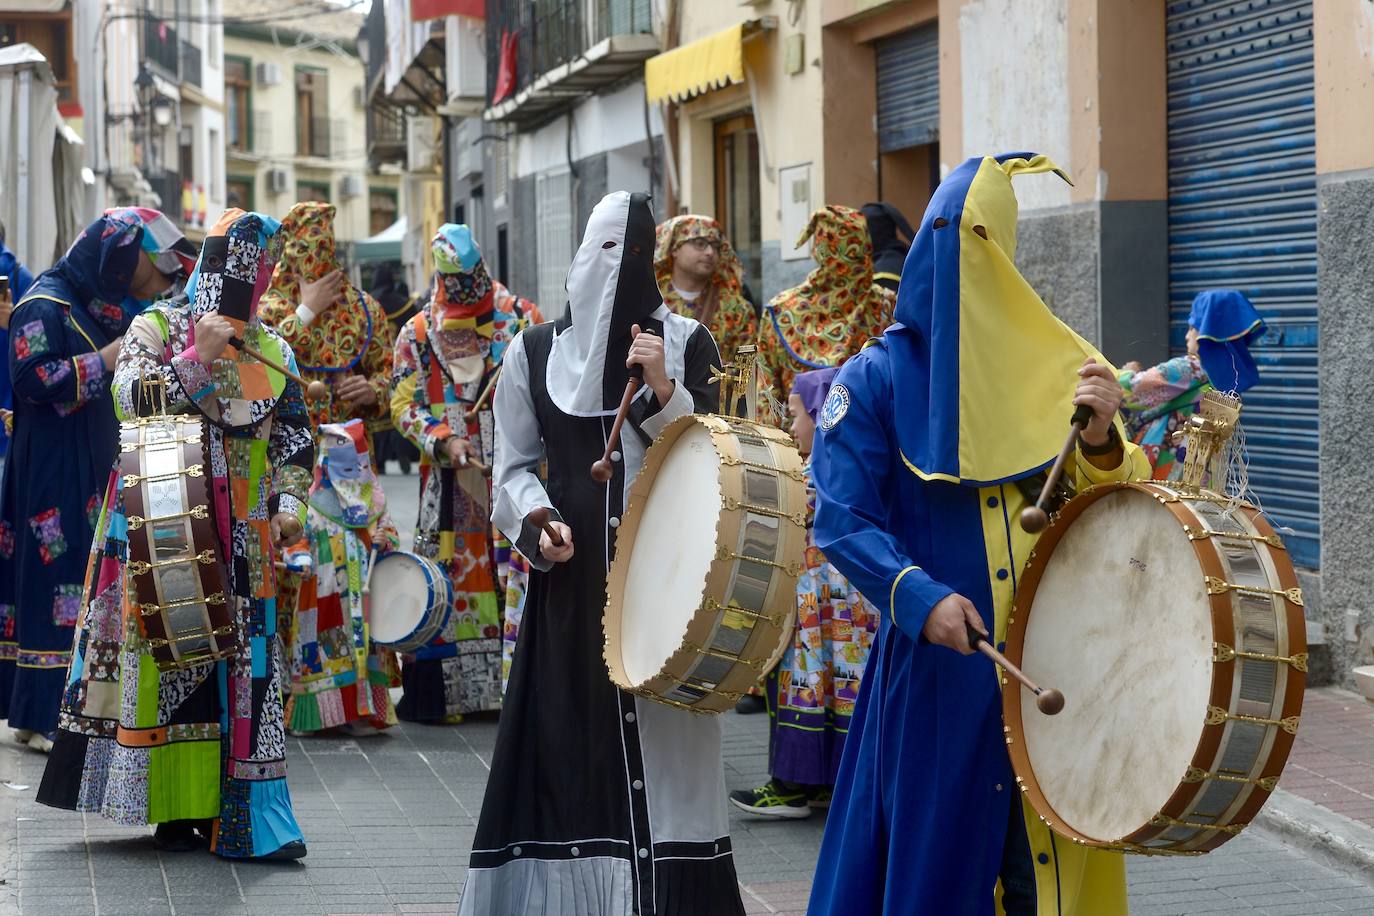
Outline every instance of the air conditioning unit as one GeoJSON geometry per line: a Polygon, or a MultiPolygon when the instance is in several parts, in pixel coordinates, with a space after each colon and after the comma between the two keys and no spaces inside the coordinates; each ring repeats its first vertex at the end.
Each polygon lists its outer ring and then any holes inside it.
{"type": "Polygon", "coordinates": [[[366,107],[366,101],[365,86],[358,85],[353,88],[353,96],[354,106],[360,109],[366,107]]]}
{"type": "Polygon", "coordinates": [[[255,69],[255,81],[260,86],[270,86],[279,84],[282,80],[282,74],[280,66],[275,62],[266,61],[257,63],[255,69]]]}
{"type": "Polygon", "coordinates": [[[282,169],[270,169],[267,173],[267,186],[270,193],[282,193],[286,191],[288,187],[288,175],[286,171],[282,169]]]}
{"type": "Polygon", "coordinates": [[[354,174],[348,174],[343,177],[340,183],[339,190],[340,196],[345,199],[352,198],[359,196],[363,193],[363,180],[361,176],[354,174]]]}

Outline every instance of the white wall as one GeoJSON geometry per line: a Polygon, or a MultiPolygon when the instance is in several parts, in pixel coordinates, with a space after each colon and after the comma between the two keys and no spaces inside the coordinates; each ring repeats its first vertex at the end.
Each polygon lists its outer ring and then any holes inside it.
{"type": "MultiPolygon", "coordinates": [[[[1049,156],[1072,175],[1068,80],[1068,0],[968,0],[960,11],[959,31],[962,78],[962,160],[970,156],[1029,150],[1049,156]]],[[[1071,188],[1061,181],[1019,182],[1016,190],[1021,211],[1070,205],[1071,188]]],[[[956,163],[942,163],[943,168],[956,167],[956,163]]]]}
{"type": "MultiPolygon", "coordinates": [[[[572,120],[571,157],[574,162],[593,155],[647,142],[644,118],[644,88],[641,81],[624,86],[615,92],[591,97],[574,109],[572,120]]],[[[516,148],[512,163],[514,177],[520,178],[568,165],[568,121],[566,116],[533,132],[517,134],[513,139],[516,148]]],[[[649,129],[655,137],[662,136],[662,122],[656,105],[650,108],[649,129]]]]}

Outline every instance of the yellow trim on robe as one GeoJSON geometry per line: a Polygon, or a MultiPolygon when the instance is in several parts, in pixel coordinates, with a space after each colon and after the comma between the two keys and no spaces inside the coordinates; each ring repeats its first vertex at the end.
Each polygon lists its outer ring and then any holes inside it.
{"type": "Polygon", "coordinates": [[[890,595],[889,613],[891,621],[895,627],[897,623],[895,616],[895,596],[900,583],[907,573],[920,569],[916,566],[910,566],[903,569],[896,577],[891,588],[890,595]]]}

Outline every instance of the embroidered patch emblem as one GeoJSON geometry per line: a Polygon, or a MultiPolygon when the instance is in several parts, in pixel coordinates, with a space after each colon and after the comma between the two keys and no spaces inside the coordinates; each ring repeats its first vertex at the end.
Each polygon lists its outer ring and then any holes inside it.
{"type": "Polygon", "coordinates": [[[26,359],[49,351],[49,346],[44,326],[42,321],[34,321],[21,326],[14,338],[13,347],[16,357],[20,359],[26,359]]]}
{"type": "Polygon", "coordinates": [[[52,508],[29,519],[29,524],[40,544],[39,549],[40,556],[45,565],[50,564],[66,552],[67,544],[62,531],[60,513],[57,508],[52,508]]]}
{"type": "Polygon", "coordinates": [[[819,424],[822,430],[829,430],[835,427],[845,416],[850,404],[850,395],[846,387],[841,384],[834,384],[830,390],[819,414],[819,424]]]}
{"type": "Polygon", "coordinates": [[[13,528],[5,520],[0,520],[0,558],[7,559],[13,557],[15,546],[15,538],[13,528]]]}

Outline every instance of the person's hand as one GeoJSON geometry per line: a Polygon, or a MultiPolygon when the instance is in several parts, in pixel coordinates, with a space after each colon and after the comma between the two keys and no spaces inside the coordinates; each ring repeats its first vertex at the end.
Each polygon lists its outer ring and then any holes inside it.
{"type": "Polygon", "coordinates": [[[1132,360],[1124,364],[1120,367],[1122,370],[1137,373],[1143,370],[1143,365],[1138,361],[1132,360]]]}
{"type": "Polygon", "coordinates": [[[8,329],[13,309],[13,301],[11,293],[7,290],[0,298],[0,329],[8,329]]]}
{"type": "Polygon", "coordinates": [[[355,407],[375,407],[378,402],[376,391],[369,381],[364,377],[356,375],[350,375],[343,378],[335,387],[335,394],[348,402],[355,407]]]}
{"type": "Polygon", "coordinates": [[[626,363],[626,367],[643,366],[643,380],[655,393],[660,405],[666,404],[673,392],[675,383],[667,376],[663,340],[654,334],[643,332],[640,325],[636,324],[631,327],[632,342],[626,363]]]}
{"type": "Polygon", "coordinates": [[[229,321],[216,312],[208,312],[197,320],[195,328],[195,347],[197,355],[206,364],[220,358],[234,335],[234,327],[229,321]]]}
{"type": "Polygon", "coordinates": [[[453,436],[447,440],[445,448],[452,467],[459,468],[466,467],[470,461],[476,458],[476,450],[469,441],[457,436],[453,436]]]}
{"type": "Polygon", "coordinates": [[[270,537],[274,548],[280,550],[300,542],[304,536],[303,526],[295,515],[283,512],[279,512],[272,516],[269,523],[270,537]]]}
{"type": "Polygon", "coordinates": [[[961,595],[955,593],[944,598],[930,611],[922,632],[930,643],[947,647],[965,655],[971,654],[975,651],[969,643],[966,625],[971,626],[986,638],[988,634],[980,614],[971,602],[961,595]]]}
{"type": "Polygon", "coordinates": [[[122,345],[122,336],[113,340],[98,351],[104,366],[107,371],[114,371],[118,355],[122,345]]]}
{"type": "Polygon", "coordinates": [[[1088,358],[1078,372],[1079,380],[1073,401],[1074,405],[1087,405],[1092,408],[1093,414],[1086,428],[1081,433],[1082,441],[1093,447],[1103,446],[1108,442],[1113,423],[1123,399],[1123,390],[1109,366],[1097,363],[1094,359],[1088,358]]]}
{"type": "Polygon", "coordinates": [[[302,303],[314,316],[319,316],[333,306],[339,300],[339,293],[345,281],[345,276],[341,270],[335,269],[314,282],[302,282],[302,303]]]}
{"type": "Polygon", "coordinates": [[[562,538],[562,544],[555,546],[547,531],[541,531],[539,544],[540,552],[547,559],[555,563],[565,562],[571,559],[575,553],[571,528],[562,522],[550,521],[549,526],[562,538]]]}

